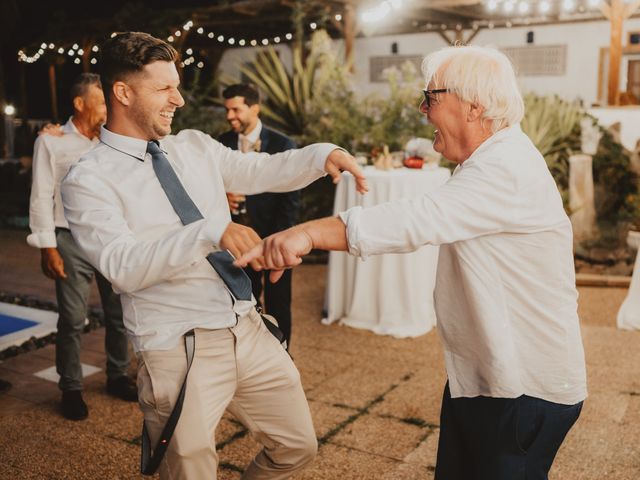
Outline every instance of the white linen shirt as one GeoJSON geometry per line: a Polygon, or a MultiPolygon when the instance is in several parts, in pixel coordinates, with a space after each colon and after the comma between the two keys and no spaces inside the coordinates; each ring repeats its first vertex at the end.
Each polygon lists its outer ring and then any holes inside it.
{"type": "Polygon", "coordinates": [[[300,189],[325,174],[323,170],[326,156],[337,147],[331,144],[319,144],[270,156],[265,153],[242,153],[225,147],[201,131],[187,130],[161,140],[160,145],[188,193],[203,215],[203,219],[183,226],[165,194],[154,172],[146,141],[116,134],[103,127],[101,134],[101,143],[74,166],[62,183],[62,197],[66,215],[74,238],[91,262],[112,284],[121,297],[125,325],[136,350],[164,350],[174,347],[184,333],[193,328],[220,329],[236,325],[236,317],[247,313],[255,301],[237,301],[234,306],[224,283],[205,258],[213,251],[231,220],[225,191],[244,191],[251,193],[300,189]]]}
{"type": "Polygon", "coordinates": [[[27,237],[27,243],[33,247],[42,248],[57,248],[55,233],[55,227],[68,228],[60,195],[60,184],[71,166],[79,160],[81,156],[91,150],[97,144],[98,139],[90,139],[79,132],[75,126],[71,117],[62,128],[63,136],[41,135],[37,138],[34,147],[32,171],[32,186],[30,200],[29,222],[32,233],[27,237]]]}
{"type": "Polygon", "coordinates": [[[452,177],[442,187],[415,199],[384,204],[369,209],[353,208],[339,215],[346,225],[350,253],[364,257],[372,254],[410,252],[425,244],[440,245],[434,297],[439,332],[443,345],[451,395],[455,398],[481,396],[515,398],[523,394],[562,404],[574,404],[586,398],[586,372],[577,311],[577,296],[572,249],[572,229],[557,188],[544,159],[517,124],[498,132],[484,142],[470,157],[457,167],[452,177]]]}

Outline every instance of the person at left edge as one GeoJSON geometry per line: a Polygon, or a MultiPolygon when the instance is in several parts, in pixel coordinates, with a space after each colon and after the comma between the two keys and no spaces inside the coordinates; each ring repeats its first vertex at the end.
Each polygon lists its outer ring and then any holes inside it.
{"type": "Polygon", "coordinates": [[[29,220],[31,232],[26,243],[41,250],[41,267],[44,274],[55,281],[57,302],[59,314],[56,339],[56,371],[60,376],[58,384],[62,392],[61,413],[66,419],[81,420],[88,416],[88,408],[82,397],[82,372],[80,358],[80,337],[84,327],[91,282],[95,276],[104,313],[107,386],[108,393],[128,401],[137,401],[135,383],[126,375],[129,364],[128,342],[123,320],[119,296],[115,294],[109,282],[89,263],[72,237],[63,210],[60,194],[60,183],[70,167],[97,144],[100,127],[105,122],[106,111],[104,98],[99,75],[84,72],[72,83],[71,92],[74,113],[60,131],[56,128],[45,130],[53,133],[40,135],[35,143],[29,220]]]}
{"type": "MultiPolygon", "coordinates": [[[[152,445],[156,443],[176,401],[187,367],[182,336],[193,330],[195,337],[195,356],[189,373],[182,412],[159,469],[161,479],[215,479],[218,459],[215,449],[215,428],[227,408],[252,431],[264,447],[245,470],[242,479],[287,479],[312,460],[318,448],[309,409],[295,364],[255,312],[255,299],[233,301],[225,284],[206,259],[212,251],[227,249],[237,258],[261,241],[253,229],[231,222],[225,191],[259,192],[298,189],[329,172],[338,182],[341,169],[353,172],[361,192],[367,191],[366,180],[352,156],[332,144],[318,144],[273,155],[254,152],[245,154],[227,148],[199,130],[184,130],[170,137],[173,114],[185,103],[178,89],[177,52],[170,44],[141,32],[116,34],[100,47],[101,76],[107,102],[107,122],[101,131],[101,143],[71,169],[62,184],[62,199],[72,234],[88,257],[121,294],[125,325],[138,355],[138,397],[152,445]],[[203,217],[184,226],[168,196],[153,165],[165,168],[168,162],[177,176],[181,186],[203,217]]],[[[262,266],[259,260],[252,265],[257,269],[262,266]]]]}

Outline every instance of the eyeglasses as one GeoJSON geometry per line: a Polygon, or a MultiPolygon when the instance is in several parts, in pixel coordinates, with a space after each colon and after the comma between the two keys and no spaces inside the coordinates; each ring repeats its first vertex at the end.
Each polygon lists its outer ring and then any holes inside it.
{"type": "Polygon", "coordinates": [[[431,96],[440,93],[445,93],[450,92],[450,89],[444,88],[439,88],[441,89],[423,90],[424,96],[425,97],[420,106],[420,111],[424,112],[431,107],[433,103],[437,103],[436,98],[431,96]]]}

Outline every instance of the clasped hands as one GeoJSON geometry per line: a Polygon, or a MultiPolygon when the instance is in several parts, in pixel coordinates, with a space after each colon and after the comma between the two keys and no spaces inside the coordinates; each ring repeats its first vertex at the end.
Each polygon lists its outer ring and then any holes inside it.
{"type": "MultiPolygon", "coordinates": [[[[275,282],[282,276],[284,269],[299,265],[302,261],[301,257],[309,253],[314,246],[313,240],[304,227],[297,226],[270,236],[262,241],[254,230],[231,222],[223,234],[219,246],[228,250],[236,258],[235,265],[241,268],[249,265],[255,270],[260,271],[266,269],[271,270],[270,281],[275,282]]],[[[348,171],[354,176],[357,191],[363,194],[368,191],[367,181],[361,169],[351,155],[340,149],[335,149],[327,158],[325,165],[325,170],[333,179],[334,184],[341,180],[341,171],[348,171]]]]}

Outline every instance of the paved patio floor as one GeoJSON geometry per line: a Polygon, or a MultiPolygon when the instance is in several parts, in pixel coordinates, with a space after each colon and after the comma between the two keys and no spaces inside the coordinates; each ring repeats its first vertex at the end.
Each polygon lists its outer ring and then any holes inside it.
{"type": "MultiPolygon", "coordinates": [[[[441,347],[435,331],[414,339],[395,339],[336,325],[325,326],[320,323],[327,267],[319,265],[303,265],[294,272],[294,333],[292,351],[310,403],[320,447],[317,459],[295,479],[354,479],[407,480],[432,478],[439,430],[439,405],[445,378],[441,347]]],[[[141,415],[137,407],[106,396],[103,370],[85,378],[86,400],[91,411],[87,421],[69,422],[57,413],[59,394],[55,383],[32,375],[54,365],[54,349],[51,345],[0,362],[0,379],[11,383],[11,388],[0,394],[0,479],[143,479],[138,473],[141,415]]],[[[580,418],[560,450],[550,478],[560,480],[640,480],[640,332],[619,331],[615,327],[615,315],[627,291],[621,288],[581,287],[579,307],[587,358],[590,394],[580,418]]],[[[40,274],[38,252],[24,245],[25,232],[0,230],[0,292],[33,295],[44,300],[54,300],[53,283],[40,274]]],[[[231,417],[226,415],[215,436],[220,455],[219,479],[237,479],[259,447],[243,427],[231,417]]],[[[104,331],[99,329],[83,335],[82,363],[104,369],[104,331]]],[[[94,290],[91,303],[98,302],[94,290]]]]}

